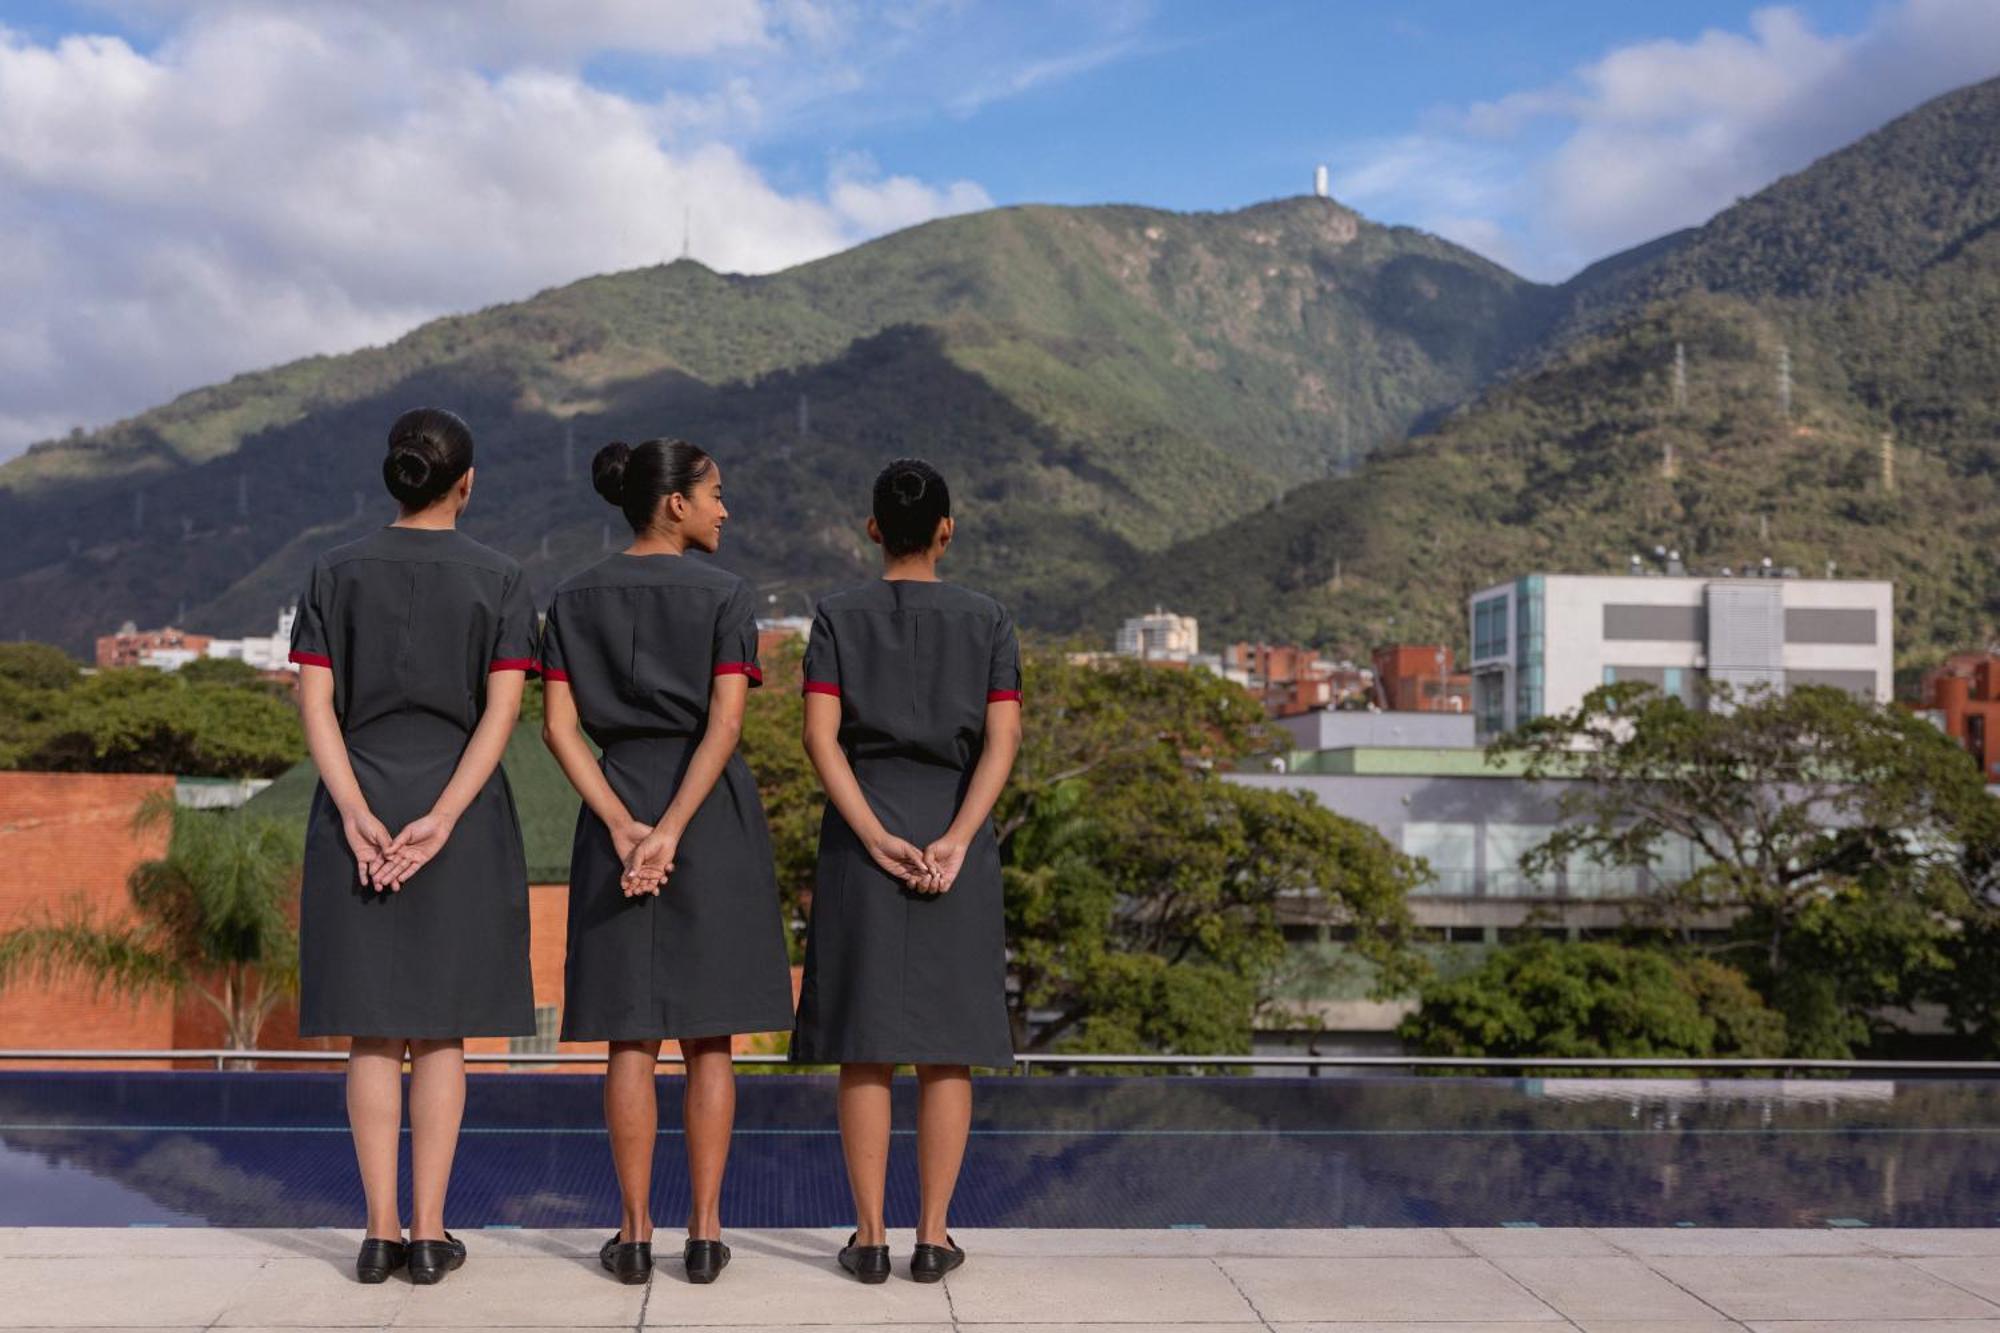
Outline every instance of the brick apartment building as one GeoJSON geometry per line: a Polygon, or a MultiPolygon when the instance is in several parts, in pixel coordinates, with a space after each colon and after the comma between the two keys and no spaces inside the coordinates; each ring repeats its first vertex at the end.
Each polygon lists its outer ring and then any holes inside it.
{"type": "Polygon", "coordinates": [[[1964,745],[1978,764],[1987,784],[2000,783],[2000,657],[1990,653],[1963,653],[1954,655],[1922,676],[1920,709],[1929,712],[1946,733],[1964,745]]]}
{"type": "Polygon", "coordinates": [[[113,634],[100,636],[96,639],[95,664],[100,668],[151,666],[171,669],[207,655],[213,637],[172,627],[152,630],[140,630],[128,622],[113,634]]]}
{"type": "Polygon", "coordinates": [[[1410,712],[1469,712],[1471,700],[1471,673],[1455,671],[1451,648],[1436,644],[1398,644],[1377,648],[1372,655],[1377,695],[1375,703],[1385,711],[1410,712]]]}

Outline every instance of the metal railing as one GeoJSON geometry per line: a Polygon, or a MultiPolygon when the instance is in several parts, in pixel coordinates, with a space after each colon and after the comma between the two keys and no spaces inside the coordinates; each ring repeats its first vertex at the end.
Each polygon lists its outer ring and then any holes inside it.
{"type": "MultiPolygon", "coordinates": [[[[1325,1055],[1308,1053],[1212,1055],[1022,1053],[1012,1063],[1017,1074],[1039,1068],[1092,1068],[1145,1067],[1177,1069],[1264,1068],[1427,1070],[1703,1071],[1745,1073],[1949,1074],[1970,1077],[2000,1077],[2000,1060],[1899,1060],[1895,1059],[1522,1057],[1325,1055]]],[[[346,1051],[203,1048],[195,1049],[14,1049],[0,1049],[0,1065],[25,1062],[100,1063],[166,1063],[198,1060],[220,1069],[250,1061],[263,1065],[345,1063],[346,1051]]],[[[606,1055],[580,1052],[511,1052],[471,1051],[464,1058],[472,1064],[602,1066],[606,1055]]],[[[790,1067],[785,1055],[736,1054],[733,1059],[738,1066],[790,1067]]],[[[682,1064],[677,1055],[662,1051],[660,1064],[682,1064]]]]}

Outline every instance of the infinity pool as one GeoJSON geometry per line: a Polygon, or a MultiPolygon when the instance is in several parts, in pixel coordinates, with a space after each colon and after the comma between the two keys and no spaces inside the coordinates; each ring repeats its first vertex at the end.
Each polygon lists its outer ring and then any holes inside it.
{"type": "MultiPolygon", "coordinates": [[[[1813,1226],[2000,1226],[2000,1084],[1965,1082],[996,1077],[979,1082],[972,1142],[953,1213],[964,1227],[1813,1226]]],[[[0,1072],[0,1225],[355,1226],[362,1210],[337,1074],[0,1072]]],[[[616,1221],[616,1198],[595,1077],[496,1074],[473,1077],[452,1191],[453,1226],[604,1226],[616,1221]]],[[[741,1076],[737,1136],[725,1192],[724,1219],[731,1226],[822,1226],[850,1221],[829,1077],[741,1076]]],[[[664,1078],[655,1215],[669,1224],[688,1207],[678,1139],[679,1078],[664,1078]]],[[[899,1080],[889,1191],[891,1225],[915,1220],[914,1084],[899,1080]]]]}

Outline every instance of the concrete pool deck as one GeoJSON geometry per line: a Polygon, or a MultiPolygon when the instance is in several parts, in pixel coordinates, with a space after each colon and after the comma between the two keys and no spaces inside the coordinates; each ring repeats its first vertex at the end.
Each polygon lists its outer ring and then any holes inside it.
{"type": "Polygon", "coordinates": [[[595,1265],[599,1231],[485,1229],[462,1232],[470,1262],[436,1288],[414,1288],[402,1276],[364,1288],[350,1274],[358,1232],[328,1229],[0,1228],[0,1327],[150,1329],[388,1327],[858,1329],[1059,1333],[1104,1327],[1290,1330],[1294,1333],[1465,1333],[1577,1329],[1593,1333],[1707,1333],[1711,1330],[2000,1333],[2000,1230],[1464,1229],[1296,1230],[963,1230],[956,1237],[971,1255],[967,1266],[934,1287],[907,1280],[908,1231],[891,1233],[896,1273],[885,1286],[861,1287],[833,1265],[840,1230],[775,1229],[728,1232],[735,1260],[716,1285],[692,1287],[681,1278],[677,1234],[661,1232],[663,1262],[648,1286],[616,1285],[595,1265]]]}

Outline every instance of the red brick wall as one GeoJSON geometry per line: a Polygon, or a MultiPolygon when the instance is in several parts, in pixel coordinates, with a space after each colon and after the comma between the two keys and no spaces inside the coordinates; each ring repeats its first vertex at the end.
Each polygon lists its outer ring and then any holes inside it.
{"type": "MultiPolygon", "coordinates": [[[[125,878],[139,862],[163,853],[168,832],[163,825],[138,834],[131,825],[142,803],[154,793],[172,793],[173,779],[163,776],[0,772],[0,930],[22,924],[46,912],[60,917],[81,902],[102,922],[131,919],[125,878]]],[[[0,993],[0,1048],[163,1048],[173,1043],[174,1006],[165,998],[136,1001],[95,991],[87,981],[68,981],[49,985],[22,976],[0,993]]]]}

